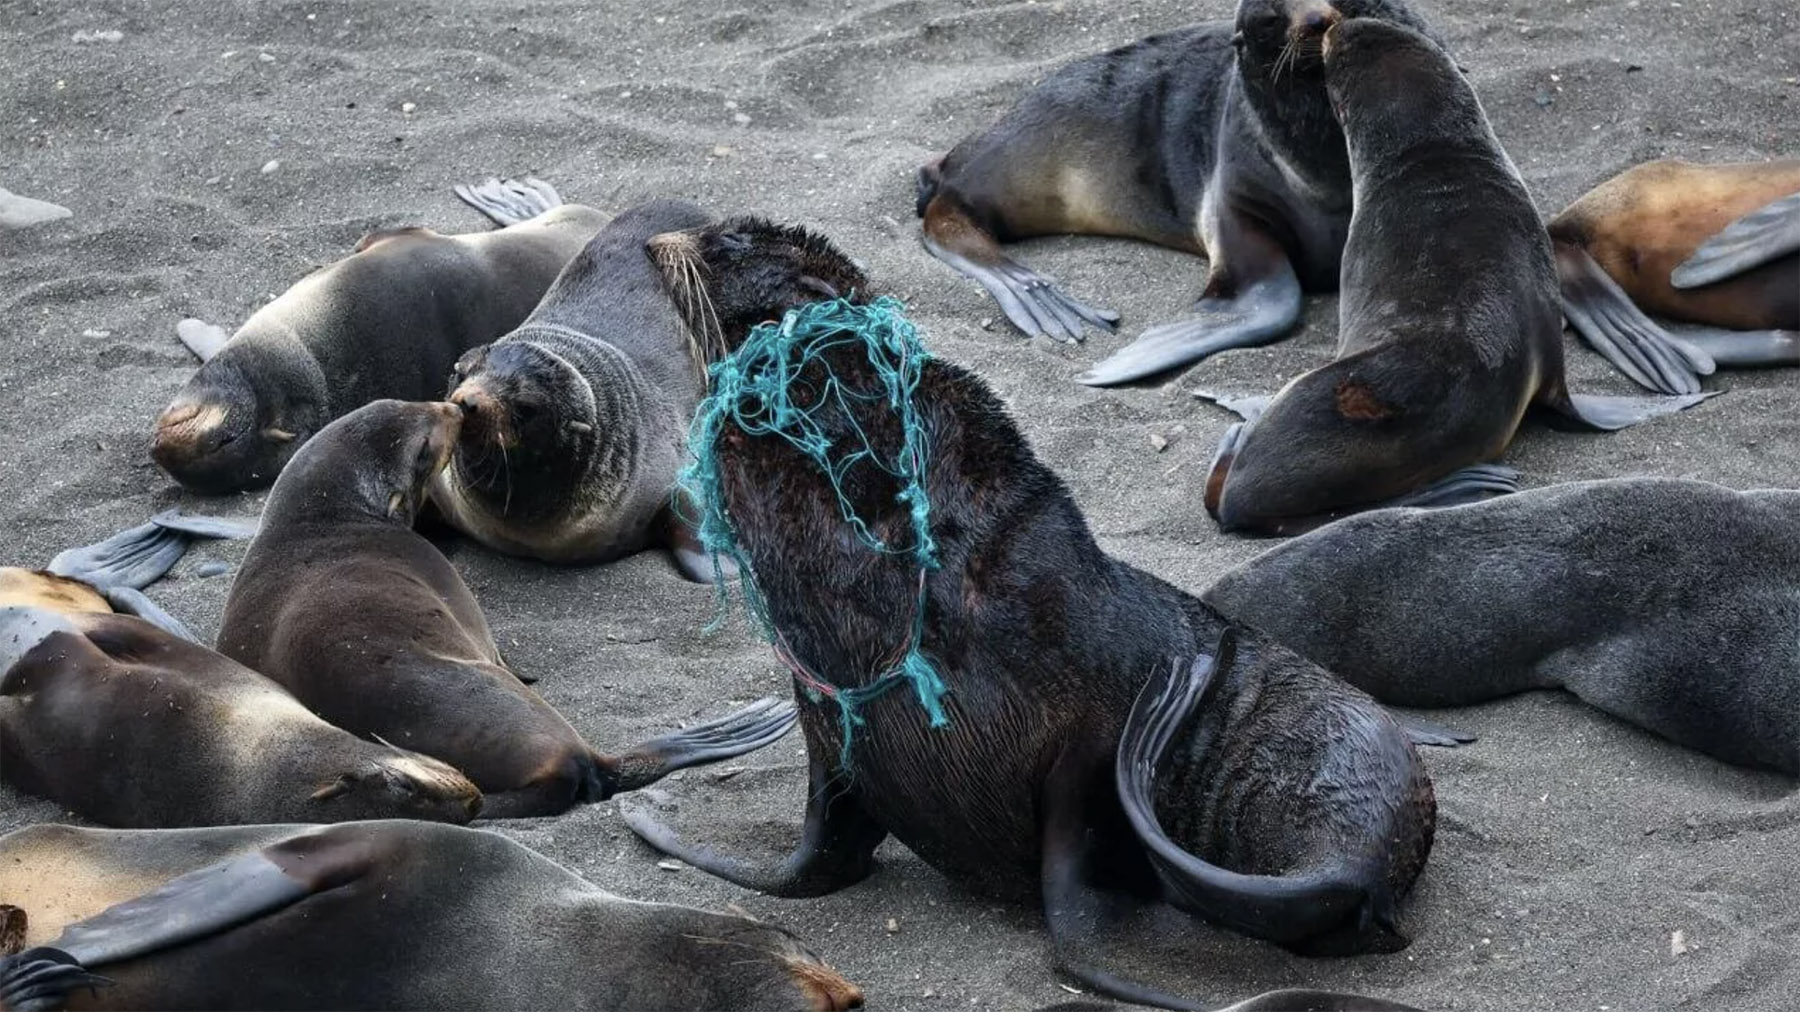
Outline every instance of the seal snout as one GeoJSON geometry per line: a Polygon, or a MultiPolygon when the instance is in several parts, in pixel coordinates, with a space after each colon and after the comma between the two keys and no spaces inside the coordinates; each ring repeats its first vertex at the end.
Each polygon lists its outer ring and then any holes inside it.
{"type": "Polygon", "coordinates": [[[1318,42],[1326,37],[1329,31],[1345,19],[1333,4],[1314,1],[1295,5],[1290,14],[1289,33],[1291,39],[1318,42]]]}
{"type": "Polygon", "coordinates": [[[508,422],[509,414],[503,402],[478,378],[471,378],[460,383],[449,397],[446,407],[457,412],[457,423],[462,433],[472,440],[485,444],[490,443],[506,447],[516,442],[508,422]]]}

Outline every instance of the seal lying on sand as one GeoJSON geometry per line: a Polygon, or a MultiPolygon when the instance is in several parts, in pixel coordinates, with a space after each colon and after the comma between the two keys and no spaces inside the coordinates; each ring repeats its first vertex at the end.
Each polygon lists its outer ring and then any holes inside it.
{"type": "Polygon", "coordinates": [[[1565,378],[1559,296],[1549,241],[1523,181],[1495,138],[1472,88],[1448,56],[1425,35],[1385,20],[1357,18],[1338,23],[1324,35],[1325,85],[1348,145],[1356,204],[1343,256],[1338,353],[1335,361],[1294,379],[1253,419],[1228,431],[1206,485],[1205,505],[1223,529],[1287,534],[1412,493],[1442,506],[1511,490],[1512,482],[1494,468],[1477,466],[1506,450],[1530,406],[1545,408],[1576,426],[1608,431],[1697,403],[1706,396],[1616,398],[1570,395],[1565,378]]]}
{"type": "Polygon", "coordinates": [[[926,249],[991,292],[1011,321],[1028,335],[1078,339],[1084,326],[1113,327],[1117,315],[1089,308],[1062,292],[1051,280],[1006,258],[999,243],[1039,235],[1074,233],[1132,237],[1207,256],[1210,273],[1192,317],[1152,328],[1078,379],[1090,385],[1112,385],[1158,373],[1230,348],[1266,343],[1287,334],[1300,319],[1303,290],[1334,290],[1353,201],[1344,141],[1325,94],[1318,49],[1325,29],[1345,18],[1380,18],[1424,30],[1423,21],[1400,0],[1240,0],[1234,22],[1215,22],[1154,36],[1065,66],[1020,100],[1001,120],[919,171],[918,200],[926,249]]]}
{"type": "MultiPolygon", "coordinates": [[[[788,859],[766,867],[685,844],[646,812],[627,812],[628,824],[655,847],[739,884],[781,896],[821,895],[854,883],[872,871],[874,850],[890,833],[957,882],[989,894],[1042,901],[1061,963],[1090,987],[1133,1001],[1199,1008],[1091,967],[1083,950],[1112,927],[1104,909],[1166,902],[1215,922],[1307,952],[1390,950],[1404,945],[1393,919],[1430,849],[1435,811],[1430,782],[1404,730],[1372,700],[1254,632],[1235,636],[1212,610],[1178,590],[1099,551],[1062,483],[1039,462],[988,387],[963,369],[919,357],[894,302],[813,304],[753,339],[770,371],[746,370],[746,333],[729,325],[722,331],[736,354],[717,371],[692,450],[718,481],[700,485],[701,530],[715,547],[723,524],[760,614],[768,619],[778,654],[795,672],[810,763],[804,840],[788,859]],[[814,450],[829,454],[830,476],[815,467],[814,450]],[[785,426],[790,416],[811,419],[803,432],[785,426]]],[[[823,241],[811,238],[806,280],[797,271],[795,231],[739,219],[703,231],[687,244],[718,319],[769,320],[806,301],[816,282],[864,293],[867,281],[846,257],[821,272],[823,241]]]]}
{"type": "Polygon", "coordinates": [[[1590,190],[1550,222],[1565,309],[1575,330],[1625,374],[1647,388],[1670,394],[1699,390],[1699,378],[1718,366],[1800,365],[1800,160],[1710,165],[1667,159],[1636,166],[1590,190]],[[1681,323],[1663,326],[1644,314],[1654,313],[1681,323]]]}
{"type": "Polygon", "coordinates": [[[414,818],[466,823],[480,809],[480,792],[467,778],[438,760],[367,741],[326,723],[269,680],[210,650],[130,616],[94,613],[76,606],[58,609],[0,607],[0,647],[21,659],[0,671],[0,771],[7,782],[105,825],[129,827],[203,826],[259,822],[321,822],[376,818],[414,818]]]}
{"type": "Polygon", "coordinates": [[[128,832],[39,825],[0,837],[0,897],[23,912],[28,950],[0,958],[0,1009],[82,1008],[729,1009],[843,1010],[861,1005],[862,994],[786,932],[748,918],[617,897],[499,834],[411,821],[387,821],[326,827],[284,826],[128,832]]]}
{"type": "Polygon", "coordinates": [[[688,421],[705,388],[704,328],[688,331],[645,244],[656,234],[703,225],[712,219],[698,207],[681,201],[654,201],[621,213],[571,260],[527,321],[502,339],[466,354],[456,365],[452,400],[466,415],[453,458],[432,487],[432,500],[452,525],[496,550],[563,563],[605,562],[656,543],[670,546],[684,575],[700,581],[713,578],[690,534],[670,510],[675,475],[682,462],[688,421]]]}
{"type": "Polygon", "coordinates": [[[378,401],[328,425],[294,457],[277,482],[227,603],[218,642],[221,652],[280,683],[322,718],[357,735],[372,736],[439,758],[466,773],[484,792],[483,816],[497,818],[548,815],[646,785],[675,770],[738,755],[762,747],[784,734],[796,718],[792,705],[768,699],[724,718],[642,743],[618,756],[599,755],[552,708],[503,664],[478,604],[450,562],[411,526],[428,485],[452,452],[463,413],[452,404],[378,401]]]}
{"type": "Polygon", "coordinates": [[[157,420],[150,450],[155,461],[186,487],[205,493],[221,493],[269,484],[300,445],[331,420],[377,398],[424,400],[439,397],[453,363],[465,350],[498,337],[526,317],[561,268],[602,225],[606,216],[588,207],[563,204],[548,184],[489,183],[457,192],[504,227],[492,232],[447,236],[422,228],[389,229],[364,236],[353,255],[312,273],[255,314],[222,346],[195,346],[204,363],[157,420]]]}
{"type": "Polygon", "coordinates": [[[1607,713],[1729,762],[1800,774],[1800,683],[1793,666],[1795,627],[1800,624],[1800,491],[1736,492],[1707,483],[1654,477],[1560,484],[1450,511],[1382,510],[1346,519],[1279,546],[1224,575],[1203,597],[1226,615],[1257,627],[1389,704],[1424,707],[1465,706],[1532,689],[1564,689],[1607,713]]]}

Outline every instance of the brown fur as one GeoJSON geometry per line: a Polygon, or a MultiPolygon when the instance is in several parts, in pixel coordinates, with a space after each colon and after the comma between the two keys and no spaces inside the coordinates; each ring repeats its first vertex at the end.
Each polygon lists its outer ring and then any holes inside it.
{"type": "Polygon", "coordinates": [[[40,570],[33,571],[14,567],[2,567],[0,571],[0,607],[18,606],[37,607],[60,613],[112,613],[112,607],[95,589],[85,583],[40,570]]]}

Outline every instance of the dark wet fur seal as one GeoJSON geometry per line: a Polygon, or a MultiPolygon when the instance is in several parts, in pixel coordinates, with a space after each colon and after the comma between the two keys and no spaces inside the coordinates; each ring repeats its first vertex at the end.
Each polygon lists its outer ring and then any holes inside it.
{"type": "MultiPolygon", "coordinates": [[[[950,878],[986,894],[1043,902],[1062,965],[1096,989],[1134,1001],[1199,1008],[1086,965],[1084,947],[1106,929],[1105,908],[1163,902],[1306,952],[1399,948],[1393,916],[1429,852],[1435,811],[1430,782],[1404,730],[1379,706],[1319,668],[1252,632],[1234,638],[1224,621],[1196,599],[1101,552],[1061,481],[1038,461],[987,385],[957,366],[926,362],[915,399],[931,443],[928,489],[943,568],[930,573],[924,649],[949,684],[949,727],[933,730],[905,687],[865,703],[849,771],[837,768],[842,735],[834,703],[800,701],[811,766],[803,843],[787,860],[766,867],[686,845],[645,811],[627,812],[628,824],[654,846],[737,883],[777,895],[808,896],[837,891],[872,872],[874,849],[891,833],[950,878]],[[1120,738],[1136,736],[1139,758],[1163,771],[1148,781],[1116,772],[1120,738]],[[1157,722],[1173,722],[1182,733],[1157,738],[1157,722]],[[1281,806],[1253,803],[1257,796],[1285,798],[1281,806]]],[[[775,625],[796,657],[841,685],[862,684],[902,642],[919,579],[909,554],[874,554],[848,535],[828,480],[786,444],[726,426],[719,459],[730,511],[775,625]]],[[[814,299],[819,283],[842,293],[865,290],[861,271],[814,236],[754,220],[736,220],[700,232],[691,244],[718,318],[757,322],[814,299]]],[[[911,541],[908,515],[887,472],[860,466],[847,473],[844,494],[890,546],[911,541]]],[[[871,384],[866,352],[842,345],[826,354],[836,376],[856,389],[871,384]]],[[[856,420],[882,449],[900,440],[895,414],[874,398],[856,420]]],[[[850,419],[831,414],[827,430],[847,434],[850,419]]],[[[724,328],[728,347],[744,339],[743,325],[724,328]]]]}
{"type": "Polygon", "coordinates": [[[496,550],[563,563],[605,562],[658,543],[676,549],[676,560],[689,578],[710,579],[688,533],[669,510],[675,475],[683,462],[687,425],[705,388],[704,329],[691,333],[673,304],[646,243],[657,234],[704,225],[713,219],[698,207],[682,201],[658,200],[621,213],[572,259],[526,322],[494,343],[472,350],[456,363],[450,399],[468,414],[454,456],[433,487],[433,501],[452,525],[496,550]]]}
{"type": "Polygon", "coordinates": [[[1203,596],[1226,615],[1257,627],[1392,705],[1425,707],[1465,706],[1532,689],[1564,689],[1603,711],[1728,762],[1800,775],[1800,683],[1792,665],[1795,628],[1800,625],[1800,492],[1780,490],[1737,492],[1704,482],[1656,478],[1629,478],[1556,485],[1450,511],[1382,510],[1343,520],[1277,547],[1224,575],[1203,596]]]}
{"type": "Polygon", "coordinates": [[[1610,430],[1699,402],[1704,394],[1665,399],[1570,396],[1565,378],[1560,305],[1549,240],[1523,181],[1495,138],[1472,88],[1443,49],[1421,33],[1380,19],[1350,19],[1331,27],[1324,39],[1324,81],[1348,143],[1356,200],[1342,265],[1339,347],[1335,361],[1294,379],[1255,418],[1229,432],[1207,483],[1206,506],[1224,529],[1293,534],[1339,515],[1426,491],[1441,506],[1512,488],[1494,469],[1476,466],[1506,450],[1530,407],[1541,407],[1575,427],[1610,430]]]}
{"type": "Polygon", "coordinates": [[[1800,365],[1800,160],[1708,165],[1666,158],[1633,167],[1589,191],[1550,221],[1566,314],[1577,332],[1628,376],[1645,387],[1667,393],[1691,393],[1716,366],[1800,365]]]}
{"type": "Polygon", "coordinates": [[[1326,98],[1319,56],[1320,38],[1329,26],[1347,18],[1382,18],[1426,31],[1423,21],[1400,0],[1240,0],[1234,22],[1211,22],[1151,37],[1065,66],[1023,97],[997,124],[968,138],[919,172],[918,202],[927,250],[983,285],[1024,333],[1075,340],[1086,326],[1113,327],[1117,315],[1091,309],[1062,292],[1053,281],[1008,259],[999,243],[1041,235],[1073,233],[1131,237],[1207,256],[1209,274],[1193,316],[1152,328],[1079,378],[1085,384],[1110,385],[1154,375],[1230,348],[1266,343],[1286,335],[1299,321],[1304,290],[1333,291],[1353,204],[1345,143],[1326,98]]]}
{"type": "Polygon", "coordinates": [[[0,674],[0,771],[7,782],[104,825],[151,828],[271,822],[328,822],[376,818],[412,818],[465,823],[479,811],[481,796],[474,784],[444,762],[356,737],[320,719],[273,682],[197,643],[186,641],[133,616],[15,606],[0,608],[0,645],[21,658],[0,674]]]}
{"type": "Polygon", "coordinates": [[[428,400],[442,397],[444,381],[456,359],[471,347],[496,339],[525,318],[561,269],[607,219],[601,211],[565,204],[546,186],[529,202],[518,200],[505,209],[479,203],[481,188],[462,192],[504,227],[496,231],[447,236],[421,227],[374,232],[363,238],[354,254],[310,274],[252,316],[186,384],[156,422],[150,452],[158,464],[185,487],[212,495],[269,484],[298,448],[329,421],[376,399],[428,400]]]}
{"type": "Polygon", "coordinates": [[[726,1009],[840,1010],[860,1006],[862,993],[782,929],[741,916],[624,899],[594,886],[550,860],[495,833],[412,821],[384,821],[324,827],[276,826],[160,831],[112,831],[38,825],[0,837],[0,896],[24,913],[29,949],[0,958],[0,1008],[194,1009],[726,1009]]]}
{"type": "Polygon", "coordinates": [[[272,678],[325,719],[358,735],[371,736],[442,759],[466,773],[484,792],[484,817],[549,815],[653,782],[675,769],[741,754],[777,739],[794,720],[791,706],[768,699],[729,716],[642,743],[617,757],[598,754],[553,708],[503,664],[478,603],[450,562],[411,526],[428,484],[453,451],[463,414],[452,404],[378,401],[332,423],[299,452],[278,479],[227,603],[218,642],[222,653],[272,678]]]}

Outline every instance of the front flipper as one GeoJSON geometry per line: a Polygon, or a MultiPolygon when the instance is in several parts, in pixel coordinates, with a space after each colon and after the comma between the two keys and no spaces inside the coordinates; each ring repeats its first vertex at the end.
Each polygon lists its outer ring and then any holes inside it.
{"type": "Polygon", "coordinates": [[[823,762],[814,757],[809,764],[808,799],[800,844],[787,858],[773,865],[755,864],[688,844],[665,825],[644,812],[621,806],[621,817],[635,834],[652,848],[737,885],[775,896],[795,898],[822,896],[859,882],[874,870],[874,851],[888,833],[864,811],[846,777],[828,772],[823,762]]]}
{"type": "Polygon", "coordinates": [[[1737,220],[1703,243],[1690,257],[1671,272],[1671,284],[1677,289],[1691,289],[1718,282],[1800,250],[1800,192],[1779,199],[1737,220]]]}
{"type": "Polygon", "coordinates": [[[699,512],[687,504],[685,493],[678,492],[682,505],[665,507],[656,523],[678,572],[689,581],[708,585],[737,578],[738,568],[734,560],[724,555],[716,555],[705,548],[694,529],[682,516],[697,516],[699,512]]]}
{"type": "Polygon", "coordinates": [[[1070,343],[1082,340],[1085,325],[1108,331],[1116,329],[1119,314],[1089,306],[1064,293],[1054,281],[1008,258],[991,235],[947,197],[940,195],[932,199],[925,209],[922,243],[931,255],[982,286],[996,301],[1009,320],[1028,337],[1048,336],[1070,343]]]}
{"type": "Polygon", "coordinates": [[[1208,230],[1207,250],[1212,257],[1207,284],[1190,317],[1152,328],[1076,379],[1082,384],[1104,387],[1143,378],[1198,361],[1220,351],[1264,344],[1286,336],[1297,325],[1304,305],[1301,284],[1284,248],[1257,226],[1238,215],[1226,211],[1208,230]]]}
{"type": "Polygon", "coordinates": [[[1253,423],[1264,413],[1274,398],[1275,394],[1237,394],[1221,393],[1202,389],[1193,391],[1195,398],[1209,401],[1237,415],[1247,423],[1253,423]]]}
{"type": "Polygon", "coordinates": [[[73,993],[84,988],[96,992],[99,987],[111,984],[106,978],[91,973],[69,954],[51,947],[38,947],[0,958],[0,1008],[12,1012],[43,1012],[62,1008],[73,993]]]}
{"type": "Polygon", "coordinates": [[[186,534],[198,539],[233,540],[247,540],[255,537],[260,529],[260,519],[255,517],[248,518],[194,515],[185,514],[176,509],[170,509],[153,516],[150,522],[164,528],[186,534]]]}
{"type": "Polygon", "coordinates": [[[1415,745],[1448,748],[1454,748],[1477,741],[1477,737],[1417,716],[1402,713],[1389,708],[1388,713],[1406,732],[1411,742],[1415,745]]]}
{"type": "Polygon", "coordinates": [[[1562,398],[1543,401],[1544,405],[1554,412],[1553,420],[1563,422],[1560,426],[1580,430],[1609,432],[1619,430],[1652,418],[1687,409],[1724,391],[1710,391],[1670,397],[1646,396],[1641,397],[1567,394],[1562,398]]]}
{"type": "Polygon", "coordinates": [[[1425,487],[1368,508],[1404,507],[1423,508],[1442,508],[1482,501],[1497,496],[1519,491],[1520,472],[1512,468],[1494,464],[1478,464],[1460,469],[1425,487]]]}
{"type": "Polygon", "coordinates": [[[176,329],[178,338],[185,347],[204,363],[211,360],[228,343],[230,335],[221,328],[196,318],[185,318],[178,322],[176,329]]]}
{"type": "Polygon", "coordinates": [[[1182,849],[1164,833],[1154,807],[1155,783],[1169,747],[1209,696],[1219,677],[1234,661],[1236,632],[1228,626],[1211,655],[1201,654],[1192,664],[1153,674],[1135,701],[1119,744],[1114,771],[1119,799],[1136,834],[1145,847],[1173,906],[1245,934],[1290,946],[1326,935],[1354,921],[1369,898],[1367,890],[1348,878],[1320,870],[1292,876],[1248,875],[1217,867],[1182,849]]]}
{"type": "Polygon", "coordinates": [[[1555,244],[1557,268],[1565,317],[1579,336],[1629,378],[1645,388],[1672,395],[1691,394],[1700,390],[1699,376],[1713,374],[1717,365],[1707,353],[1668,332],[1645,314],[1583,248],[1560,242],[1555,244]]]}
{"type": "Polygon", "coordinates": [[[797,707],[790,701],[768,697],[724,717],[692,726],[676,733],[651,739],[608,761],[613,781],[609,795],[642,788],[680,769],[716,762],[755,751],[775,742],[790,730],[798,718],[797,707]]]}

